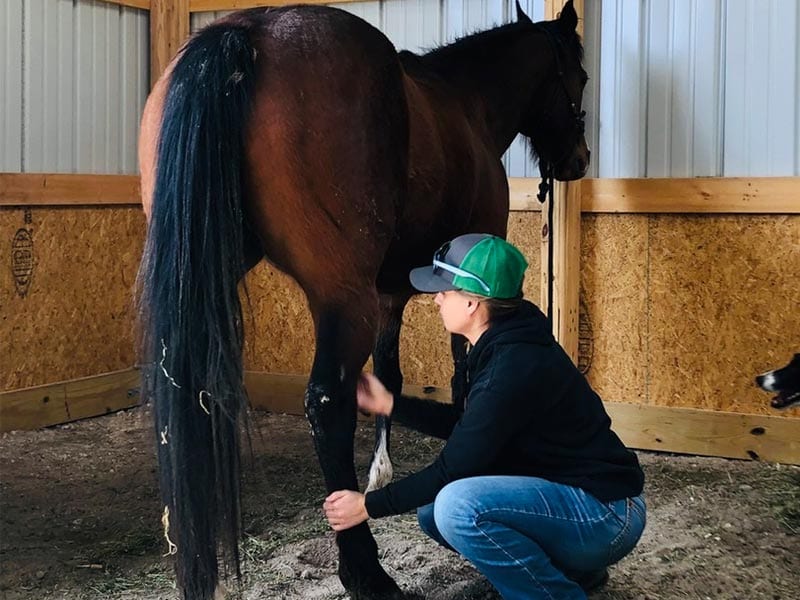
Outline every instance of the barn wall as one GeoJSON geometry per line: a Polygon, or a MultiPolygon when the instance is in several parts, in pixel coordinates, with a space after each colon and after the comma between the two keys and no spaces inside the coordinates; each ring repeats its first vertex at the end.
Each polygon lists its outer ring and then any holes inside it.
{"type": "Polygon", "coordinates": [[[5,0],[0,10],[2,21],[0,28],[0,75],[2,104],[0,108],[0,172],[34,172],[132,174],[137,172],[136,141],[139,119],[149,87],[149,17],[146,11],[103,2],[87,0],[5,0]]]}
{"type": "Polygon", "coordinates": [[[67,380],[128,368],[135,364],[133,325],[132,291],[144,240],[144,218],[140,208],[71,208],[36,207],[29,209],[0,209],[0,257],[3,266],[0,270],[0,390],[9,390],[67,380]],[[20,230],[27,230],[33,243],[25,245],[33,253],[29,270],[30,284],[24,288],[12,269],[11,249],[20,230]]]}
{"type": "Polygon", "coordinates": [[[589,56],[600,56],[598,73],[602,95],[591,126],[598,129],[598,153],[589,176],[618,177],[768,176],[800,175],[800,51],[800,9],[794,0],[603,0],[600,18],[600,45],[588,47],[589,56]]]}
{"type": "MultiPolygon", "coordinates": [[[[678,215],[582,215],[581,362],[588,363],[587,377],[605,400],[649,405],[701,408],[740,413],[771,414],[766,395],[752,384],[755,374],[785,363],[800,347],[800,288],[783,274],[800,272],[800,216],[678,215]],[[784,240],[777,248],[774,239],[784,240]]],[[[249,279],[256,336],[249,335],[247,369],[279,373],[308,373],[313,355],[313,331],[301,292],[281,275],[266,267],[249,279]],[[288,329],[293,336],[280,335],[288,329]]],[[[401,359],[406,382],[447,387],[451,373],[448,338],[429,297],[419,297],[410,302],[401,339],[401,359]]],[[[514,212],[510,220],[510,239],[523,248],[533,273],[539,273],[538,232],[540,213],[514,212]]],[[[525,296],[535,301],[539,296],[538,277],[527,277],[525,296]]]]}
{"type": "MultiPolygon", "coordinates": [[[[600,215],[583,216],[582,280],[589,378],[606,399],[667,406],[707,407],[736,412],[766,412],[765,396],[751,385],[752,374],[781,364],[800,347],[797,283],[783,274],[800,272],[800,217],[600,215]]],[[[3,269],[0,278],[0,389],[8,390],[116,370],[134,365],[130,292],[142,246],[144,223],[139,209],[99,208],[32,208],[28,223],[23,209],[0,210],[0,239],[4,240],[0,261],[8,266],[11,256],[6,253],[20,227],[33,231],[33,275],[26,296],[19,295],[10,269],[3,269]]],[[[313,338],[304,299],[292,284],[265,266],[249,278],[255,335],[249,335],[247,368],[277,372],[307,372],[313,351],[313,338]]],[[[412,302],[402,340],[403,365],[408,382],[448,385],[447,338],[428,299],[412,302]]],[[[534,274],[539,270],[539,213],[522,212],[511,215],[511,240],[524,247],[534,274]]],[[[487,18],[489,3],[447,4],[439,29],[449,22],[467,31],[474,28],[470,19],[487,18]]],[[[430,30],[410,25],[405,33],[410,45],[423,43],[430,30]]],[[[538,299],[538,277],[529,274],[525,295],[538,299]]],[[[392,15],[399,5],[382,3],[377,15],[392,15]]],[[[13,81],[16,73],[5,60],[3,82],[13,81]]],[[[369,11],[370,3],[347,5],[349,9],[369,11]]],[[[9,2],[5,14],[15,18],[17,4],[9,2]]],[[[6,26],[4,41],[8,47],[12,28],[6,26]]],[[[5,116],[1,126],[14,133],[5,116]]],[[[77,5],[100,5],[80,0],[77,5]]],[[[745,6],[728,2],[725,7],[745,6]]]]}
{"type": "Polygon", "coordinates": [[[592,355],[588,378],[605,399],[651,405],[691,407],[736,412],[770,414],[766,394],[756,388],[752,380],[756,374],[785,364],[800,347],[800,288],[793,274],[800,273],[800,215],[774,216],[713,215],[703,216],[665,215],[584,215],[582,221],[582,257],[581,286],[591,327],[592,355]]]}

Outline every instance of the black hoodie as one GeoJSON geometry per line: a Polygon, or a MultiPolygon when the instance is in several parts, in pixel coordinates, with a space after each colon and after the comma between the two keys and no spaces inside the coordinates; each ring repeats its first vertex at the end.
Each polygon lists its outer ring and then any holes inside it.
{"type": "Polygon", "coordinates": [[[399,514],[433,502],[437,494],[447,483],[466,477],[482,475],[520,475],[537,477],[583,489],[604,502],[635,496],[642,492],[644,477],[635,454],[627,449],[611,429],[611,422],[599,397],[552,336],[547,319],[535,305],[525,301],[514,316],[490,326],[468,355],[468,395],[463,415],[452,405],[407,396],[395,397],[392,417],[400,423],[447,441],[437,459],[424,469],[366,495],[366,508],[371,517],[399,514]]]}

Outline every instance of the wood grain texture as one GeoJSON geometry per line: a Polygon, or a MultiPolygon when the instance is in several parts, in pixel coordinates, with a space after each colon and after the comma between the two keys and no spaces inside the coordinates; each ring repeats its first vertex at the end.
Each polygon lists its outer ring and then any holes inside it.
{"type": "Polygon", "coordinates": [[[140,400],[140,373],[133,369],[126,369],[120,371],[74,380],[8,392],[0,393],[0,431],[35,429],[108,413],[137,405],[140,400]]]}
{"type": "Polygon", "coordinates": [[[657,179],[582,179],[583,212],[648,213],[702,213],[800,214],[800,177],[763,177],[759,178],[679,178],[657,179]]]}
{"type": "Polygon", "coordinates": [[[151,6],[151,0],[100,0],[100,1],[113,4],[146,10],[149,10],[151,6]]]}
{"type": "Polygon", "coordinates": [[[62,381],[128,368],[135,364],[133,288],[144,241],[145,219],[140,208],[65,208],[0,209],[0,260],[4,266],[0,271],[0,390],[9,390],[62,381]],[[12,241],[21,229],[28,231],[32,242],[32,270],[26,294],[22,295],[10,266],[12,241]],[[31,222],[26,224],[26,211],[31,222]]]}
{"type": "Polygon", "coordinates": [[[0,206],[10,206],[109,205],[140,205],[140,187],[138,175],[49,174],[45,173],[0,173],[0,206]]]}

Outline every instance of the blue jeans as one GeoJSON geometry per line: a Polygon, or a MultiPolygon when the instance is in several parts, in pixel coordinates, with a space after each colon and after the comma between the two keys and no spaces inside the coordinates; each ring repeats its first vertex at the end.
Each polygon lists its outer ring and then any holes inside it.
{"type": "Polygon", "coordinates": [[[581,489],[532,477],[510,476],[483,476],[463,479],[450,483],[441,490],[433,503],[419,508],[417,512],[419,523],[424,532],[442,545],[463,555],[486,577],[505,599],[585,599],[585,593],[574,580],[619,561],[633,549],[642,534],[647,519],[643,496],[604,503],[581,489]]]}

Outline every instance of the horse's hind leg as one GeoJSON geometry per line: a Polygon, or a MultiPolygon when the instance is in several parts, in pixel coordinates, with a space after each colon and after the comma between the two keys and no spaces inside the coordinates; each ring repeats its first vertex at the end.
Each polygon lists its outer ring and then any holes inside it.
{"type": "MultiPolygon", "coordinates": [[[[380,322],[377,340],[373,352],[374,373],[393,394],[401,394],[403,379],[399,361],[399,339],[403,313],[409,298],[408,294],[396,295],[387,295],[380,296],[380,322]]],[[[376,421],[376,433],[374,453],[369,473],[367,491],[383,487],[391,481],[393,472],[389,451],[390,443],[391,417],[377,416],[376,421]]]]}
{"type": "MultiPolygon", "coordinates": [[[[336,305],[318,306],[311,302],[315,320],[317,348],[305,399],[306,415],[311,425],[313,438],[328,492],[344,489],[358,490],[354,461],[354,437],[356,422],[355,388],[360,371],[370,352],[378,319],[378,295],[374,290],[362,293],[336,305]]],[[[336,537],[339,550],[339,577],[353,598],[369,600],[403,598],[402,592],[378,563],[377,545],[366,522],[338,533],[336,537]]]]}

